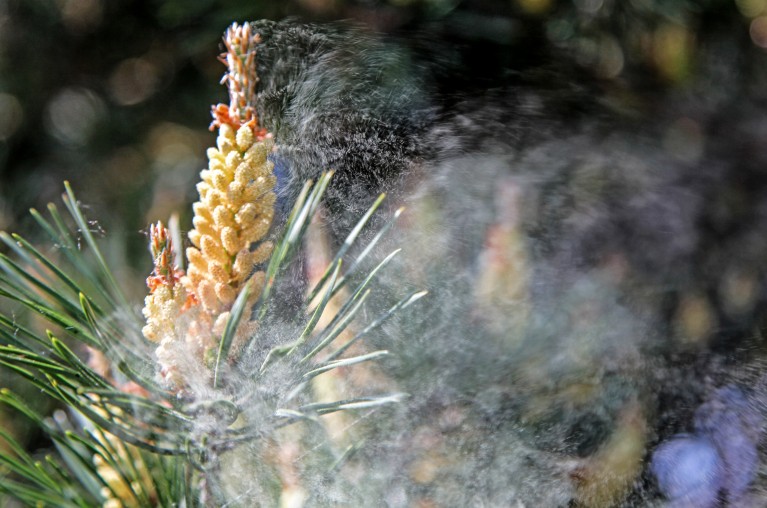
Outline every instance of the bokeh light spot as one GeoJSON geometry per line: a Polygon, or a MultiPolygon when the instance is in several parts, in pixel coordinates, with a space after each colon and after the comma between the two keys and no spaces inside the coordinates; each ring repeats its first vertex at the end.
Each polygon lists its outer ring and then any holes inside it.
{"type": "Polygon", "coordinates": [[[767,0],[734,0],[740,12],[745,16],[749,18],[753,18],[763,13],[767,8],[767,0]]]}
{"type": "Polygon", "coordinates": [[[46,118],[46,127],[49,133],[65,144],[72,145],[84,145],[92,133],[96,123],[104,114],[105,108],[102,100],[93,91],[83,88],[68,88],[59,92],[47,105],[46,118]]]}
{"type": "Polygon", "coordinates": [[[555,44],[561,44],[573,38],[575,32],[575,28],[572,22],[564,19],[554,19],[546,23],[546,33],[548,38],[555,44]]]}
{"type": "Polygon", "coordinates": [[[7,11],[8,7],[0,0],[0,57],[5,49],[5,45],[7,40],[12,33],[11,29],[11,18],[7,11]]]}
{"type": "Polygon", "coordinates": [[[747,312],[751,312],[756,302],[758,295],[758,286],[757,282],[758,278],[752,273],[748,271],[731,271],[722,279],[719,291],[725,311],[732,317],[738,317],[747,312]]]}
{"type": "Polygon", "coordinates": [[[517,0],[518,6],[524,11],[529,14],[537,15],[545,13],[549,11],[552,5],[552,0],[517,0]]]}
{"type": "Polygon", "coordinates": [[[671,81],[681,81],[689,74],[694,47],[694,38],[686,27],[673,24],[666,24],[658,29],[654,34],[652,48],[652,55],[655,65],[661,76],[671,81]]]}
{"type": "Polygon", "coordinates": [[[752,20],[749,31],[752,41],[759,47],[767,49],[767,16],[761,16],[752,20]]]}
{"type": "Polygon", "coordinates": [[[614,78],[620,74],[624,65],[624,56],[620,45],[616,39],[612,37],[603,37],[599,44],[599,55],[597,67],[598,75],[603,78],[614,78]]]}
{"type": "Polygon", "coordinates": [[[0,93],[0,141],[8,139],[15,133],[22,122],[23,118],[23,109],[19,100],[13,95],[4,93],[0,93]]]}
{"type": "Polygon", "coordinates": [[[604,0],[575,0],[575,3],[578,9],[586,13],[594,14],[600,10],[604,4],[604,0]]]}
{"type": "MultiPolygon", "coordinates": [[[[332,12],[336,8],[336,4],[335,0],[299,0],[299,3],[306,8],[313,12],[318,13],[332,12]]],[[[406,5],[412,2],[408,0],[403,1],[401,0],[396,4],[401,5],[406,5]]]]}
{"type": "Polygon", "coordinates": [[[4,199],[0,196],[0,230],[6,230],[12,223],[12,214],[10,208],[4,199]]]}
{"type": "Polygon", "coordinates": [[[690,293],[683,296],[679,304],[676,315],[676,328],[682,342],[691,345],[701,345],[707,339],[717,323],[712,309],[708,299],[702,294],[694,293],[690,293]]]}
{"type": "Polygon", "coordinates": [[[100,0],[60,0],[57,2],[61,13],[62,22],[69,31],[75,34],[87,33],[93,31],[100,23],[102,19],[103,11],[102,5],[100,0]]]}
{"type": "Polygon", "coordinates": [[[599,77],[608,79],[616,77],[623,70],[624,64],[624,55],[619,43],[614,37],[604,36],[598,39],[594,39],[585,37],[578,40],[577,53],[578,61],[583,65],[595,69],[596,73],[599,77]]]}
{"type": "Polygon", "coordinates": [[[704,142],[703,135],[699,124],[690,118],[685,117],[677,120],[666,130],[663,140],[664,149],[677,159],[687,162],[694,162],[700,159],[703,153],[704,142]]]}
{"type": "Polygon", "coordinates": [[[178,124],[165,122],[158,125],[151,130],[146,141],[146,152],[149,157],[149,163],[156,177],[156,183],[154,187],[152,203],[145,214],[149,222],[165,217],[183,208],[199,168],[204,165],[203,154],[200,147],[204,145],[203,136],[209,136],[207,132],[202,136],[193,130],[178,124]]]}
{"type": "Polygon", "coordinates": [[[134,105],[142,102],[149,98],[156,90],[159,83],[159,74],[156,65],[144,58],[129,58],[120,63],[110,76],[109,81],[111,96],[119,105],[134,105]]]}

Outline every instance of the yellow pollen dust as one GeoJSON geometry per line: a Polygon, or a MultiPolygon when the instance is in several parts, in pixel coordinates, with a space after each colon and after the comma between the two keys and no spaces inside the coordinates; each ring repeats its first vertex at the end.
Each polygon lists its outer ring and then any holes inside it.
{"type": "Polygon", "coordinates": [[[244,124],[236,131],[228,124],[220,125],[217,147],[208,149],[209,167],[201,172],[202,181],[198,184],[199,200],[193,207],[195,214],[193,221],[194,229],[188,234],[193,246],[187,248],[186,253],[189,263],[187,275],[182,280],[184,285],[195,297],[207,314],[218,315],[229,310],[237,295],[249,279],[254,282],[251,298],[258,298],[264,280],[263,272],[254,271],[256,266],[268,260],[274,246],[268,241],[261,241],[269,230],[273,217],[276,197],[273,190],[276,180],[272,173],[273,163],[266,159],[272,145],[270,137],[257,142],[250,127],[244,124]]]}

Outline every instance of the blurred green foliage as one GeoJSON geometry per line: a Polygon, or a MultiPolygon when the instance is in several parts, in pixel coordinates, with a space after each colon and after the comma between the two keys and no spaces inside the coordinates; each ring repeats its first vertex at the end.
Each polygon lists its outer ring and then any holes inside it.
{"type": "Polygon", "coordinates": [[[398,32],[441,24],[443,30],[459,30],[467,41],[489,39],[510,52],[538,54],[547,47],[564,50],[601,80],[667,87],[684,83],[706,55],[701,50],[715,43],[719,33],[757,52],[767,33],[767,0],[666,1],[662,0],[488,0],[482,1],[436,0],[308,0],[274,1],[226,0],[0,0],[0,229],[25,229],[26,208],[56,200],[63,179],[70,179],[87,205],[129,245],[127,266],[145,271],[149,259],[142,255],[144,240],[137,232],[148,223],[184,207],[191,200],[197,172],[203,165],[203,150],[214,138],[205,129],[209,121],[209,105],[224,99],[224,89],[217,84],[224,68],[216,61],[222,31],[232,21],[296,15],[310,20],[352,19],[384,32],[398,32]],[[484,30],[470,33],[479,21],[484,30]]]}

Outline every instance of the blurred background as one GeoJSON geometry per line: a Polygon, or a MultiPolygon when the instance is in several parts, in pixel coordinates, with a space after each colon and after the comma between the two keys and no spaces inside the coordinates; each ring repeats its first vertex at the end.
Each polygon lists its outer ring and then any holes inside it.
{"type": "MultiPolygon", "coordinates": [[[[208,130],[210,105],[225,100],[227,91],[218,83],[224,68],[217,60],[222,32],[231,22],[291,16],[318,21],[349,19],[383,33],[435,33],[454,37],[456,43],[491,50],[497,57],[485,65],[546,65],[552,51],[561,52],[605,86],[621,90],[615,95],[628,104],[652,93],[694,86],[711,87],[711,94],[726,92],[715,76],[696,80],[702,72],[711,73],[711,56],[738,61],[738,69],[756,69],[747,76],[749,85],[761,90],[765,79],[753,80],[753,73],[764,75],[762,47],[767,47],[767,0],[704,0],[700,1],[616,0],[203,0],[0,0],[0,230],[26,231],[29,221],[27,210],[58,199],[64,179],[69,180],[95,220],[94,229],[121,243],[112,252],[125,258],[114,264],[144,275],[150,266],[142,233],[150,222],[189,208],[198,172],[204,165],[204,149],[215,139],[208,130]]],[[[137,296],[143,295],[143,277],[124,276],[137,296]]],[[[725,71],[728,85],[734,77],[725,71]]]]}
{"type": "MultiPolygon", "coordinates": [[[[184,214],[196,197],[195,184],[205,163],[205,149],[215,142],[209,129],[211,104],[226,102],[226,89],[218,84],[225,68],[217,61],[223,32],[231,22],[294,16],[310,21],[351,20],[380,33],[406,37],[434,33],[448,42],[477,48],[476,53],[488,57],[473,62],[490,76],[517,69],[551,66],[553,54],[576,67],[603,90],[616,107],[652,113],[653,105],[667,104],[670,97],[703,90],[712,110],[743,95],[759,101],[767,96],[767,0],[195,0],[0,0],[0,229],[35,237],[28,208],[44,208],[49,201],[59,202],[63,180],[69,180],[91,219],[93,231],[104,237],[113,268],[139,307],[145,292],[144,280],[151,268],[145,235],[149,223],[181,212],[183,228],[190,220],[184,214]]],[[[695,148],[696,125],[685,123],[670,127],[667,142],[695,148]]]]}

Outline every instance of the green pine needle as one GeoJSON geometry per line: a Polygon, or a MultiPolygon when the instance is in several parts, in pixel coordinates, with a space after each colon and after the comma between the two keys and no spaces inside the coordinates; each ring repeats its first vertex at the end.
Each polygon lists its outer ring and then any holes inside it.
{"type": "MultiPolygon", "coordinates": [[[[33,209],[31,215],[57,248],[48,254],[18,235],[0,232],[0,240],[10,251],[0,255],[0,296],[37,318],[33,321],[0,312],[0,363],[40,392],[68,408],[72,421],[61,411],[53,419],[44,417],[13,391],[0,388],[0,402],[18,411],[51,437],[57,452],[38,462],[7,432],[0,428],[0,439],[7,445],[0,455],[0,464],[6,471],[0,491],[31,505],[87,507],[105,503],[105,492],[114,498],[120,495],[113,481],[102,476],[105,467],[118,477],[138,505],[198,506],[205,495],[223,502],[225,494],[216,480],[217,454],[263,438],[285,426],[306,420],[319,430],[319,416],[339,411],[365,410],[403,401],[404,394],[386,394],[319,403],[309,402],[303,390],[313,378],[335,369],[375,361],[392,353],[381,350],[344,358],[343,353],[395,314],[424,296],[426,292],[413,292],[354,334],[342,347],[330,347],[361,315],[375,289],[375,278],[400,251],[396,250],[363,275],[358,275],[367,257],[403,211],[399,209],[351,261],[345,260],[385,198],[381,194],[353,228],[306,299],[305,313],[297,317],[302,323],[294,340],[268,351],[255,375],[237,369],[248,369],[245,359],[252,362],[264,334],[269,337],[269,318],[281,309],[270,308],[280,277],[301,248],[303,238],[333,176],[327,171],[315,182],[304,185],[266,269],[266,281],[259,299],[251,309],[247,304],[252,287],[248,283],[235,300],[217,350],[208,394],[196,400],[186,400],[158,385],[152,346],[140,333],[142,323],[132,310],[136,304],[127,301],[69,184],[65,182],[65,214],[51,203],[46,216],[33,209]],[[104,353],[114,369],[149,395],[126,393],[92,368],[77,352],[83,345],[104,353]],[[271,405],[265,418],[248,421],[246,404],[253,403],[253,383],[267,382],[267,375],[287,380],[288,385],[264,399],[271,405]],[[260,320],[262,327],[236,355],[231,351],[239,324],[246,318],[260,320]],[[360,281],[329,318],[329,325],[317,332],[319,320],[332,307],[329,302],[349,280],[360,281]],[[200,428],[199,420],[216,422],[211,428],[200,428]],[[320,364],[316,360],[320,352],[331,350],[320,364]],[[36,331],[43,321],[45,332],[36,331]],[[101,467],[93,461],[101,456],[101,467]]],[[[335,472],[356,447],[333,462],[335,472]]],[[[181,244],[176,226],[176,243],[181,244]]]]}

